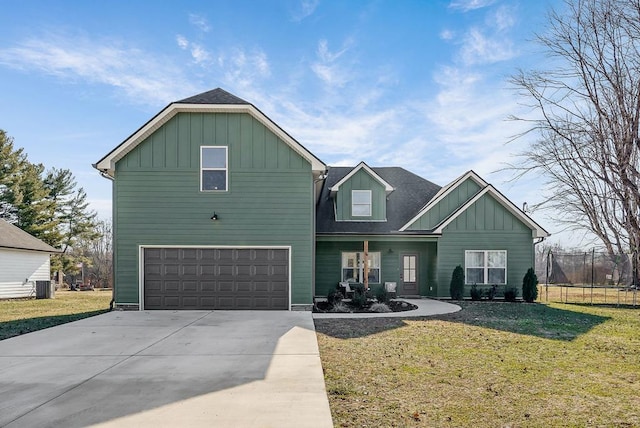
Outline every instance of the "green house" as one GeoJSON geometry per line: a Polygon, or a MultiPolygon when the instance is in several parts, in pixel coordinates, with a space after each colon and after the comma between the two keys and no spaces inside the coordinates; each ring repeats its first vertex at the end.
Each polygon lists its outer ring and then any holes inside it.
{"type": "Polygon", "coordinates": [[[472,171],[442,188],[401,168],[371,168],[363,163],[353,168],[328,167],[253,105],[219,88],[170,104],[94,165],[113,184],[114,271],[115,303],[119,307],[139,309],[310,309],[316,296],[324,296],[341,282],[366,283],[372,288],[395,285],[400,296],[448,297],[448,280],[456,264],[464,265],[468,283],[518,284],[533,261],[533,243],[549,234],[472,171]]]}
{"type": "Polygon", "coordinates": [[[395,167],[371,168],[363,162],[353,168],[329,167],[317,207],[316,250],[316,295],[326,295],[340,283],[367,283],[369,288],[384,287],[400,296],[444,298],[449,297],[449,288],[452,272],[457,265],[464,266],[467,294],[473,284],[483,287],[497,286],[498,294],[511,286],[519,287],[528,268],[534,265],[534,244],[550,235],[493,187],[471,170],[442,188],[404,169],[395,167]]]}

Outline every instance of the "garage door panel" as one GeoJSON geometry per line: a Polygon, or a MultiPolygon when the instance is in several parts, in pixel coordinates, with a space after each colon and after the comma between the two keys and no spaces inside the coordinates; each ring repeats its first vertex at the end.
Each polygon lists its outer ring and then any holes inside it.
{"type": "Polygon", "coordinates": [[[254,284],[254,288],[257,293],[265,292],[269,292],[269,282],[263,281],[255,281],[254,284]]]}
{"type": "Polygon", "coordinates": [[[164,249],[160,251],[162,252],[160,257],[164,260],[178,260],[179,258],[180,251],[177,249],[164,249]]]}
{"type": "Polygon", "coordinates": [[[200,285],[203,292],[215,292],[216,290],[216,282],[214,281],[201,281],[200,285]]]}
{"type": "Polygon", "coordinates": [[[154,248],[144,250],[144,309],[288,309],[289,283],[289,273],[288,250],[278,249],[238,249],[226,248],[222,249],[202,248],[154,248]]]}

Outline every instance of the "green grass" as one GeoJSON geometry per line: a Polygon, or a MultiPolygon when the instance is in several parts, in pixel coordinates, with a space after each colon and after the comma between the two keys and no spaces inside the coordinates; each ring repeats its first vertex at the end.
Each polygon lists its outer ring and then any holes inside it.
{"type": "Polygon", "coordinates": [[[85,291],[81,292],[57,291],[54,299],[30,299],[0,300],[0,340],[65,323],[100,314],[108,311],[111,298],[111,291],[85,291]]]}
{"type": "Polygon", "coordinates": [[[433,318],[407,319],[316,320],[320,350],[334,423],[338,427],[380,426],[493,427],[640,426],[640,310],[578,305],[487,302],[464,302],[462,312],[433,318]]]}

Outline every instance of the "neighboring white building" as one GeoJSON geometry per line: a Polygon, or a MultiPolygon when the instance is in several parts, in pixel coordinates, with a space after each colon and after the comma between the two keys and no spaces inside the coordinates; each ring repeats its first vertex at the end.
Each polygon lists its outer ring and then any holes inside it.
{"type": "Polygon", "coordinates": [[[36,281],[50,281],[50,255],[59,251],[17,227],[0,218],[0,299],[36,296],[36,281]]]}

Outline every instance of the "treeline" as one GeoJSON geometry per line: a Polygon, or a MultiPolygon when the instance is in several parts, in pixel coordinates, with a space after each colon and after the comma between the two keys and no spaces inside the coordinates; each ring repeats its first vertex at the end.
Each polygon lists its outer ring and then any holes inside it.
{"type": "MultiPolygon", "coordinates": [[[[51,272],[63,272],[71,277],[81,273],[81,268],[96,265],[95,249],[104,250],[105,231],[110,236],[110,224],[98,220],[96,212],[90,209],[86,193],[77,183],[70,169],[46,168],[43,164],[31,163],[23,149],[14,147],[14,140],[5,131],[0,129],[0,217],[63,252],[51,257],[51,272]]],[[[109,278],[93,278],[98,282],[110,281],[109,278]]],[[[101,257],[107,257],[106,253],[102,251],[101,257]]],[[[110,247],[108,256],[110,260],[110,247]]]]}

